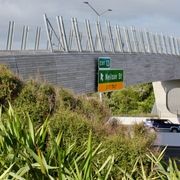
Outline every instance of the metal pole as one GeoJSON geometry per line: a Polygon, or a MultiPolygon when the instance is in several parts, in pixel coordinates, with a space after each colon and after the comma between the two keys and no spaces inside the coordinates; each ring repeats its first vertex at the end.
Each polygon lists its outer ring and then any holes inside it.
{"type": "Polygon", "coordinates": [[[173,36],[172,38],[174,50],[174,54],[177,55],[178,53],[177,52],[177,48],[176,44],[175,39],[173,36]]]}
{"type": "Polygon", "coordinates": [[[7,39],[6,50],[9,50],[9,42],[10,44],[9,40],[10,41],[11,27],[12,22],[10,20],[9,22],[8,32],[7,39]]]}
{"type": "Polygon", "coordinates": [[[58,16],[55,18],[57,19],[57,23],[59,32],[59,36],[61,39],[61,41],[65,51],[68,52],[69,51],[69,47],[68,46],[66,34],[64,24],[63,18],[61,15],[60,17],[58,16]]]}
{"type": "Polygon", "coordinates": [[[165,35],[161,34],[162,35],[162,39],[164,44],[165,49],[164,53],[167,54],[168,54],[167,43],[166,44],[166,39],[165,35]]]}
{"type": "Polygon", "coordinates": [[[161,37],[162,37],[159,33],[158,35],[159,45],[160,49],[159,47],[160,51],[161,55],[163,52],[163,46],[161,37]]]}
{"type": "Polygon", "coordinates": [[[158,54],[157,44],[156,39],[156,35],[155,34],[151,35],[153,36],[154,46],[155,50],[154,48],[156,54],[157,52],[158,54]]]}
{"type": "Polygon", "coordinates": [[[75,34],[77,46],[78,46],[78,51],[81,52],[82,52],[82,47],[80,39],[80,35],[79,32],[77,20],[76,18],[72,18],[72,22],[75,34]]]}
{"type": "Polygon", "coordinates": [[[24,44],[24,48],[22,49],[26,50],[27,43],[28,37],[29,27],[27,25],[25,28],[25,35],[24,44]]]}
{"type": "Polygon", "coordinates": [[[91,28],[89,20],[85,20],[86,30],[88,38],[88,42],[91,52],[94,52],[95,50],[92,36],[91,28]]]}
{"type": "Polygon", "coordinates": [[[45,13],[44,16],[44,21],[46,29],[46,31],[48,39],[50,45],[50,49],[52,53],[53,51],[53,47],[50,35],[50,31],[48,26],[47,17],[45,13]]]}
{"type": "Polygon", "coordinates": [[[131,54],[132,50],[132,47],[130,42],[130,38],[129,34],[128,29],[124,27],[123,30],[124,28],[125,38],[127,46],[128,53],[129,51],[131,54]]]}
{"type": "Polygon", "coordinates": [[[122,37],[119,26],[117,24],[115,28],[116,31],[117,41],[119,49],[120,52],[124,52],[123,46],[124,46],[122,41],[122,37]]]}
{"type": "Polygon", "coordinates": [[[37,50],[39,50],[40,39],[41,35],[41,27],[39,27],[38,35],[37,42],[37,50]]]}
{"type": "Polygon", "coordinates": [[[14,31],[14,24],[15,24],[13,20],[11,23],[11,30],[10,37],[9,50],[13,49],[12,48],[13,39],[14,31]]]}
{"type": "Polygon", "coordinates": [[[176,37],[175,40],[177,52],[177,55],[180,55],[180,52],[178,43],[178,39],[176,37]]]}
{"type": "Polygon", "coordinates": [[[106,20],[106,22],[108,33],[109,38],[110,40],[110,44],[111,50],[114,54],[115,53],[115,49],[113,37],[112,32],[111,26],[109,21],[108,23],[106,20]]]}
{"type": "Polygon", "coordinates": [[[173,55],[173,50],[171,41],[171,37],[169,35],[168,37],[168,41],[170,50],[170,54],[173,55]]]}
{"type": "Polygon", "coordinates": [[[145,41],[144,38],[143,32],[144,31],[140,30],[139,29],[140,39],[142,50],[142,52],[146,53],[145,41]]]}
{"type": "Polygon", "coordinates": [[[180,39],[178,37],[177,39],[177,45],[179,53],[180,55],[180,39]]]}
{"type": "Polygon", "coordinates": [[[101,26],[99,20],[96,25],[97,29],[97,32],[100,44],[101,48],[101,51],[104,52],[105,52],[105,48],[103,39],[102,34],[101,26]]]}
{"type": "Polygon", "coordinates": [[[139,46],[136,32],[135,27],[132,26],[131,29],[132,36],[134,44],[134,50],[135,52],[139,52],[139,46]]]}
{"type": "Polygon", "coordinates": [[[21,43],[21,50],[25,50],[22,48],[24,48],[24,44],[25,32],[25,26],[23,26],[22,38],[21,43]]]}
{"type": "Polygon", "coordinates": [[[149,32],[147,31],[145,31],[146,38],[147,40],[148,52],[151,53],[152,53],[152,48],[150,39],[149,32]]]}

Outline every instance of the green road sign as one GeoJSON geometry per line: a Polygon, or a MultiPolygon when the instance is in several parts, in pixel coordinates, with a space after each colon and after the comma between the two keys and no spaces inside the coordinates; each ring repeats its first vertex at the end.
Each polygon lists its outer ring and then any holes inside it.
{"type": "Polygon", "coordinates": [[[110,68],[110,63],[111,59],[108,57],[99,57],[98,60],[98,66],[99,70],[101,68],[110,68]]]}
{"type": "Polygon", "coordinates": [[[105,83],[118,82],[122,82],[123,80],[123,70],[116,70],[112,69],[114,70],[99,70],[98,73],[98,83],[105,83]]]}

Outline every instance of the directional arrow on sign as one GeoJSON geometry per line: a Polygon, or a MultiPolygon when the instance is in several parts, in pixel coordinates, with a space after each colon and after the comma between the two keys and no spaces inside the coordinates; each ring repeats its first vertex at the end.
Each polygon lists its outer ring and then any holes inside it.
{"type": "Polygon", "coordinates": [[[101,72],[100,77],[101,81],[104,81],[104,76],[101,72]]]}

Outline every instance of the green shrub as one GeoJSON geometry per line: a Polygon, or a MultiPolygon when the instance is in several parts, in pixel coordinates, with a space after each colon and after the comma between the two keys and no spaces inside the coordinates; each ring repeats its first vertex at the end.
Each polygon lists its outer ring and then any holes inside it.
{"type": "Polygon", "coordinates": [[[70,91],[63,88],[60,88],[59,91],[58,95],[59,95],[58,99],[59,105],[56,106],[59,108],[65,108],[70,110],[74,112],[76,112],[80,114],[89,120],[102,121],[106,122],[110,116],[110,112],[108,107],[104,104],[103,104],[94,98],[90,98],[84,95],[77,96],[70,91]]]}
{"type": "MultiPolygon", "coordinates": [[[[116,125],[116,127],[114,130],[114,134],[107,136],[105,140],[104,138],[103,148],[108,148],[115,158],[114,163],[114,167],[112,170],[112,175],[114,179],[122,179],[123,175],[121,171],[119,171],[119,167],[123,167],[124,170],[128,173],[130,173],[133,168],[134,164],[136,163],[137,159],[141,157],[143,160],[144,167],[148,169],[150,165],[147,156],[146,156],[151,148],[153,141],[154,143],[155,137],[153,134],[149,134],[145,128],[140,124],[136,124],[130,128],[123,125],[116,125]]],[[[102,158],[106,158],[106,155],[100,159],[105,160],[102,158]]],[[[138,164],[137,167],[138,169],[138,164]]]]}
{"type": "Polygon", "coordinates": [[[23,85],[22,81],[18,78],[4,65],[0,65],[0,105],[4,106],[4,108],[7,104],[7,102],[13,100],[17,97],[21,90],[23,85]]]}
{"type": "Polygon", "coordinates": [[[65,138],[64,140],[65,144],[69,144],[71,142],[76,142],[77,144],[77,146],[81,146],[86,141],[90,130],[92,130],[92,125],[90,121],[82,116],[82,115],[76,112],[73,112],[68,109],[62,109],[62,108],[54,114],[53,117],[50,118],[50,126],[53,132],[53,134],[57,134],[60,131],[62,131],[65,138]]]}
{"type": "Polygon", "coordinates": [[[111,93],[106,93],[105,96],[106,102],[109,106],[113,114],[118,115],[123,114],[121,115],[125,115],[130,114],[130,115],[144,114],[150,113],[154,104],[155,99],[154,97],[153,88],[151,83],[147,83],[149,84],[142,84],[128,87],[120,91],[116,91],[111,93]]]}
{"type": "Polygon", "coordinates": [[[110,111],[108,107],[104,104],[100,102],[94,98],[89,98],[86,96],[79,96],[77,99],[76,111],[84,115],[87,119],[97,121],[101,121],[105,123],[109,118],[110,116],[110,111]]]}
{"type": "Polygon", "coordinates": [[[52,114],[55,108],[56,102],[56,96],[55,89],[50,85],[43,83],[41,83],[41,84],[32,80],[29,80],[24,86],[21,92],[16,100],[14,104],[14,106],[17,112],[22,115],[23,112],[25,112],[29,114],[31,119],[38,122],[42,122],[44,120],[50,115],[52,114]]]}

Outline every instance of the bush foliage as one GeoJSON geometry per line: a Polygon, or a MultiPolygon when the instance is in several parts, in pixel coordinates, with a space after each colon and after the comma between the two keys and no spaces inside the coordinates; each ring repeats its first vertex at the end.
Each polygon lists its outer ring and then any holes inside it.
{"type": "Polygon", "coordinates": [[[52,114],[55,109],[56,101],[56,96],[55,89],[50,85],[43,83],[39,83],[32,80],[28,81],[29,82],[24,83],[24,86],[21,92],[14,103],[14,106],[17,112],[18,111],[21,115],[23,111],[24,112],[28,113],[31,119],[35,121],[40,122],[44,121],[48,116],[52,114]]]}
{"type": "Polygon", "coordinates": [[[0,65],[0,105],[2,106],[6,106],[8,101],[11,101],[16,98],[21,91],[22,87],[22,83],[20,79],[13,74],[5,65],[0,65]]]}
{"type": "MultiPolygon", "coordinates": [[[[2,112],[5,114],[0,119],[0,178],[8,179],[11,178],[36,179],[40,177],[44,179],[120,179],[132,174],[132,179],[140,176],[137,169],[141,169],[141,162],[145,171],[146,175],[149,175],[147,170],[151,165],[149,158],[150,153],[146,153],[150,149],[155,137],[147,133],[146,129],[141,125],[135,125],[130,129],[122,125],[113,124],[111,125],[106,123],[110,115],[110,111],[105,104],[101,103],[95,97],[79,96],[75,95],[71,92],[62,88],[55,88],[49,84],[32,81],[22,82],[10,72],[7,68],[3,66],[1,76],[1,87],[4,93],[0,96],[3,100],[0,104],[4,106],[9,100],[12,104],[16,113],[15,114],[10,105],[9,110],[2,112]],[[3,86],[7,87],[4,90],[3,86]]],[[[133,108],[137,106],[138,111],[142,108],[147,112],[146,99],[149,104],[151,97],[151,89],[149,85],[148,87],[134,90],[130,87],[130,96],[126,90],[118,96],[118,92],[110,94],[109,105],[114,113],[125,112],[125,108],[130,112],[136,112],[133,108]],[[133,96],[138,101],[133,101],[133,96]],[[130,107],[124,107],[129,103],[130,107]],[[120,99],[125,96],[126,100],[120,99]]]]}
{"type": "Polygon", "coordinates": [[[154,104],[155,99],[154,98],[153,88],[151,83],[147,84],[145,84],[137,85],[125,88],[123,90],[105,94],[106,98],[106,102],[108,103],[111,110],[113,114],[117,115],[121,115],[134,114],[134,115],[139,114],[144,114],[151,113],[152,108],[154,104]]]}

